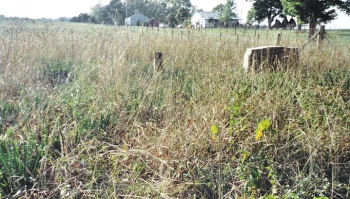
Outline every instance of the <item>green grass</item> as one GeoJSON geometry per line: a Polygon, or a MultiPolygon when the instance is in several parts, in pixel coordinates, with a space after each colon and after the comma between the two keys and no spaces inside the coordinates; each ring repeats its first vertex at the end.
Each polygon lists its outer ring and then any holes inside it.
{"type": "MultiPolygon", "coordinates": [[[[350,40],[345,31],[328,33],[332,45],[325,44],[323,50],[318,50],[313,42],[302,49],[299,67],[282,71],[254,73],[245,73],[242,68],[243,56],[246,48],[263,45],[275,45],[278,31],[257,30],[258,40],[254,30],[239,29],[236,36],[233,30],[217,29],[201,31],[162,29],[130,28],[97,25],[62,23],[38,23],[2,22],[0,32],[0,65],[0,197],[50,198],[225,198],[350,198],[350,56],[350,40]],[[156,50],[164,53],[164,70],[160,72],[153,71],[153,57],[156,50]]],[[[301,47],[306,41],[307,35],[283,30],[282,45],[301,47]]]]}

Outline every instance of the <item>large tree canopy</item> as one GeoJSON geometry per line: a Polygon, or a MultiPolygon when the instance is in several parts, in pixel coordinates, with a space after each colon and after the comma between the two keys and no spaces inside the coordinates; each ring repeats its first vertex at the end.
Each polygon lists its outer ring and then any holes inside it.
{"type": "Polygon", "coordinates": [[[176,8],[176,10],[181,7],[188,8],[189,10],[192,6],[191,1],[189,0],[166,0],[170,6],[171,7],[176,8]]]}
{"type": "Polygon", "coordinates": [[[213,8],[213,12],[214,11],[221,13],[224,11],[225,5],[226,4],[220,4],[216,6],[213,8]]]}
{"type": "Polygon", "coordinates": [[[282,0],[283,10],[286,14],[293,16],[298,17],[298,19],[306,23],[309,23],[310,33],[309,31],[309,36],[313,36],[315,28],[317,24],[317,20],[320,19],[324,22],[328,22],[336,18],[337,14],[336,13],[335,6],[342,10],[350,14],[350,1],[334,0],[282,0]]]}
{"type": "MultiPolygon", "coordinates": [[[[94,7],[92,11],[91,15],[96,19],[97,23],[114,24],[124,24],[124,19],[127,17],[132,15],[136,13],[140,13],[145,15],[158,21],[164,22],[166,21],[166,17],[169,13],[169,5],[166,1],[144,0],[127,0],[123,1],[119,0],[112,0],[108,5],[104,6],[99,4],[94,7]]],[[[176,9],[173,14],[176,14],[176,9]]]]}
{"type": "Polygon", "coordinates": [[[272,26],[272,23],[277,16],[281,14],[283,9],[282,5],[281,0],[250,0],[253,1],[253,6],[249,13],[248,20],[250,21],[254,20],[260,22],[266,19],[268,20],[268,26],[271,30],[272,26]]]}
{"type": "Polygon", "coordinates": [[[108,20],[114,24],[116,25],[119,24],[123,24],[124,22],[125,10],[123,5],[121,1],[119,0],[111,0],[111,1],[106,7],[106,8],[108,15],[108,20]]]}
{"type": "Polygon", "coordinates": [[[186,23],[187,19],[189,19],[191,16],[191,11],[193,8],[190,0],[164,0],[167,2],[168,8],[168,13],[167,20],[169,23],[169,19],[170,21],[169,25],[172,26],[176,25],[177,24],[181,24],[186,23]]]}
{"type": "Polygon", "coordinates": [[[227,26],[232,17],[237,17],[237,14],[235,13],[236,5],[234,1],[235,0],[227,0],[227,1],[221,13],[220,12],[220,16],[219,20],[227,26]]]}

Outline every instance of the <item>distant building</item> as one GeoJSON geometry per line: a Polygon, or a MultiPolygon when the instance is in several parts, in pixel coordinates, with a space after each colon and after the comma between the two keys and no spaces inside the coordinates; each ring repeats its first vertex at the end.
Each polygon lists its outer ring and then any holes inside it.
{"type": "MultiPolygon", "coordinates": [[[[220,25],[219,18],[219,13],[214,11],[215,12],[197,12],[192,16],[191,21],[191,25],[196,28],[214,28],[219,26],[220,25]]],[[[229,25],[238,24],[240,19],[238,18],[231,18],[229,25]]]]}
{"type": "Polygon", "coordinates": [[[155,19],[153,18],[148,21],[148,25],[151,27],[158,27],[159,26],[159,22],[155,19]]]}
{"type": "Polygon", "coordinates": [[[141,25],[145,23],[148,23],[149,22],[149,18],[141,14],[135,14],[131,16],[126,18],[125,21],[125,25],[128,26],[132,26],[141,25]]]}

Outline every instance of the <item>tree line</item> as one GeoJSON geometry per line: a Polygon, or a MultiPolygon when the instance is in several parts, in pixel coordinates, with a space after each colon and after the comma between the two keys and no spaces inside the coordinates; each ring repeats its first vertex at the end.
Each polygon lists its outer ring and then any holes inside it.
{"type": "MultiPolygon", "coordinates": [[[[119,0],[111,0],[110,4],[104,5],[98,4],[92,8],[90,13],[83,13],[70,19],[71,22],[95,23],[99,24],[103,24],[124,25],[125,18],[137,13],[140,13],[161,23],[164,23],[171,27],[174,27],[179,24],[190,25],[191,16],[198,11],[203,11],[202,9],[198,9],[192,5],[191,0],[127,0],[123,1],[119,0]]],[[[224,25],[232,17],[237,16],[235,12],[235,4],[234,0],[227,0],[226,4],[220,4],[220,9],[214,9],[214,11],[220,12],[220,20],[224,25]]]]}
{"type": "MultiPolygon", "coordinates": [[[[181,24],[187,25],[190,24],[190,19],[194,12],[203,10],[197,9],[192,5],[190,0],[127,0],[123,1],[119,0],[111,0],[110,3],[104,6],[99,4],[93,7],[90,14],[84,13],[71,19],[72,22],[84,22],[104,24],[124,25],[124,19],[136,13],[141,13],[162,23],[166,23],[171,27],[181,24]]],[[[280,22],[276,19],[279,17],[283,18],[283,21],[279,23],[283,26],[287,24],[296,23],[295,21],[287,21],[287,15],[297,19],[298,24],[304,23],[308,23],[310,28],[310,34],[314,33],[317,22],[328,22],[336,18],[336,8],[350,15],[350,0],[245,0],[254,4],[249,12],[247,21],[252,23],[255,22],[260,23],[266,19],[270,29],[273,28],[273,22],[280,22]]],[[[220,4],[212,10],[220,13],[220,21],[224,24],[232,17],[238,16],[235,12],[236,5],[234,0],[227,0],[226,4],[220,4]]]]}
{"type": "Polygon", "coordinates": [[[284,22],[281,24],[286,23],[287,15],[296,18],[299,24],[309,24],[309,34],[310,36],[314,34],[317,23],[321,22],[326,23],[331,21],[335,19],[337,15],[336,12],[336,8],[350,15],[350,0],[246,0],[254,3],[251,9],[248,14],[248,21],[254,21],[259,23],[267,18],[268,26],[271,30],[273,21],[276,21],[276,17],[280,17],[284,18],[284,22]]]}
{"type": "Polygon", "coordinates": [[[172,26],[179,24],[187,23],[190,18],[195,11],[195,9],[191,4],[190,0],[163,0],[159,1],[153,0],[128,0],[124,1],[118,0],[111,0],[111,2],[104,6],[99,4],[93,7],[90,14],[86,13],[82,13],[78,16],[71,18],[71,22],[83,22],[103,24],[124,25],[125,18],[137,13],[140,13],[151,18],[153,18],[159,22],[166,23],[172,26]]]}

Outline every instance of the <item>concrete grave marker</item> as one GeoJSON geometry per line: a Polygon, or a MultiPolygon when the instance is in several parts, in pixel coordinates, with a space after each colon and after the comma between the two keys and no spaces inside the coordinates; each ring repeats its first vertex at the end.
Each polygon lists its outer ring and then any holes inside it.
{"type": "Polygon", "coordinates": [[[299,48],[291,48],[279,46],[261,46],[263,47],[251,48],[247,49],[244,57],[244,61],[243,66],[246,72],[247,71],[272,70],[275,70],[279,68],[285,68],[294,67],[298,66],[299,62],[299,48]]]}

